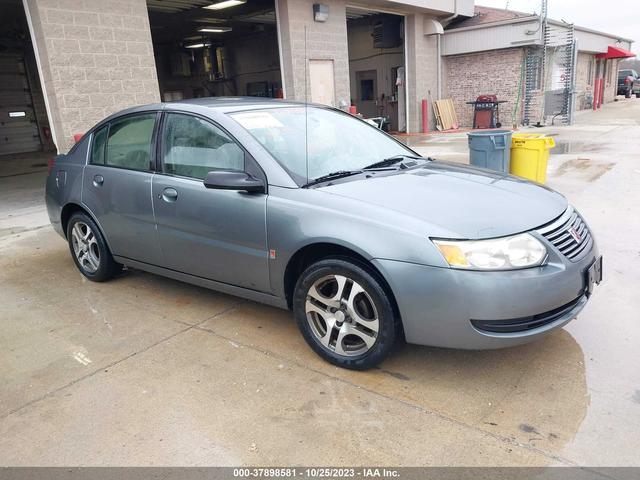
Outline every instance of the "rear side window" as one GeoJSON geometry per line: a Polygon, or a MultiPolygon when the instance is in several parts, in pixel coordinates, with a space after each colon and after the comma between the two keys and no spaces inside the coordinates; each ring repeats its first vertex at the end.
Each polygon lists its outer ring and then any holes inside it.
{"type": "Polygon", "coordinates": [[[163,162],[163,169],[165,173],[199,179],[204,179],[208,172],[215,170],[231,170],[244,171],[244,151],[221,129],[206,121],[194,116],[174,113],[168,113],[164,122],[163,140],[164,149],[163,162]]]}
{"type": "Polygon", "coordinates": [[[105,156],[107,166],[111,166],[135,170],[146,171],[150,170],[151,146],[156,117],[155,113],[130,116],[111,122],[109,130],[105,156]]]}
{"type": "Polygon", "coordinates": [[[105,162],[104,157],[104,153],[106,141],[108,126],[105,126],[93,134],[93,139],[91,148],[91,152],[90,163],[98,165],[104,165],[105,162]]]}

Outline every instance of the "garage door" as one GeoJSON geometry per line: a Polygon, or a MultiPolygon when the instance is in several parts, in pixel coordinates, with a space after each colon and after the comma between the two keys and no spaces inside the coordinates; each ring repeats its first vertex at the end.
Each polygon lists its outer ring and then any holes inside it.
{"type": "Polygon", "coordinates": [[[18,55],[0,54],[0,155],[23,152],[30,152],[42,150],[41,141],[34,113],[31,93],[23,57],[18,55]]]}

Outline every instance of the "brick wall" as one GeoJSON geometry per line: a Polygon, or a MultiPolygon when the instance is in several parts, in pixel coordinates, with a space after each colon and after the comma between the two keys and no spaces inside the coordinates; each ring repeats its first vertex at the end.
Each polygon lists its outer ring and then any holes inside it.
{"type": "Polygon", "coordinates": [[[603,97],[605,103],[614,101],[617,94],[617,75],[619,60],[615,59],[607,60],[608,68],[605,72],[605,89],[603,97]]]}
{"type": "Polygon", "coordinates": [[[473,123],[473,106],[465,103],[473,100],[481,94],[496,94],[499,100],[504,100],[508,102],[500,105],[500,120],[504,127],[509,127],[521,121],[521,113],[522,99],[515,119],[513,115],[516,101],[522,61],[524,56],[524,49],[520,48],[507,49],[445,57],[443,71],[445,87],[443,91],[443,98],[452,98],[454,103],[459,122],[462,127],[471,127],[473,123]]]}
{"type": "Polygon", "coordinates": [[[281,38],[283,63],[282,68],[284,76],[283,80],[286,97],[290,99],[305,100],[305,25],[307,29],[306,48],[306,58],[312,60],[333,60],[335,80],[335,105],[338,106],[343,101],[349,103],[350,96],[345,0],[326,0],[321,2],[329,7],[329,19],[323,23],[314,21],[312,7],[313,3],[308,0],[276,0],[278,6],[280,34],[281,38]]]}
{"type": "Polygon", "coordinates": [[[601,61],[600,74],[604,80],[605,89],[604,90],[603,101],[606,103],[614,101],[617,93],[617,72],[619,65],[619,60],[613,59],[605,62],[596,59],[596,54],[580,52],[577,59],[576,78],[576,110],[581,110],[587,108],[593,108],[587,98],[593,99],[594,83],[596,76],[596,64],[601,61]]]}
{"type": "Polygon", "coordinates": [[[591,102],[593,98],[593,93],[595,73],[595,55],[580,52],[582,53],[578,53],[576,69],[576,87],[575,91],[576,99],[576,110],[581,110],[587,108],[591,108],[591,102]],[[591,101],[586,100],[590,97],[591,101]]]}
{"type": "Polygon", "coordinates": [[[72,144],[73,133],[82,133],[107,115],[130,106],[160,101],[146,2],[141,0],[26,0],[27,14],[32,24],[32,36],[39,60],[44,89],[49,103],[49,113],[52,119],[58,150],[65,153],[72,144]]]}

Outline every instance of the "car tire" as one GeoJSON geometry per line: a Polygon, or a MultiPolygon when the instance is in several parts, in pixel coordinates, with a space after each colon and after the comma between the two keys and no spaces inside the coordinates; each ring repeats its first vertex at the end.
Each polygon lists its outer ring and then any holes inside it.
{"type": "Polygon", "coordinates": [[[640,91],[635,94],[637,99],[638,97],[640,100],[640,91]]]}
{"type": "Polygon", "coordinates": [[[70,217],[67,227],[67,236],[70,252],[77,267],[84,276],[91,281],[102,282],[109,280],[122,270],[122,265],[115,262],[103,236],[96,224],[86,213],[78,212],[70,217]]]}
{"type": "Polygon", "coordinates": [[[627,98],[627,99],[631,98],[632,94],[632,90],[630,89],[626,92],[625,93],[625,98],[627,98]]]}
{"type": "Polygon", "coordinates": [[[293,300],[293,310],[299,328],[304,338],[313,350],[326,361],[344,368],[356,370],[365,370],[376,366],[389,355],[401,334],[400,323],[396,316],[390,294],[377,274],[371,268],[347,258],[327,258],[319,261],[306,268],[297,280],[293,300]]]}

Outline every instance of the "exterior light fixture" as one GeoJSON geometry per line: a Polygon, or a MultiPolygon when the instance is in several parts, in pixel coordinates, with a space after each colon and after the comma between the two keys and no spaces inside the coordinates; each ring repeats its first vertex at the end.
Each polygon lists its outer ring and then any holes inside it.
{"type": "Polygon", "coordinates": [[[326,22],[328,18],[329,14],[329,6],[324,4],[313,4],[314,21],[319,22],[326,22]]]}
{"type": "Polygon", "coordinates": [[[219,10],[239,5],[244,4],[245,4],[247,0],[223,0],[204,7],[203,8],[214,10],[219,10]]]}
{"type": "Polygon", "coordinates": [[[222,27],[205,27],[198,29],[198,32],[209,33],[222,33],[232,31],[231,27],[220,26],[222,27]]]}

